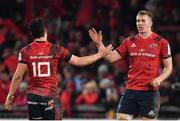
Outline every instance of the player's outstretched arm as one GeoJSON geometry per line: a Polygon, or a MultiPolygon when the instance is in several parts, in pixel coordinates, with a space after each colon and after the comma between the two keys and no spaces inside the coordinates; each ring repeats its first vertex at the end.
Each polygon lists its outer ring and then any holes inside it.
{"type": "MultiPolygon", "coordinates": [[[[96,47],[99,49],[105,48],[105,46],[102,41],[102,32],[101,31],[97,32],[94,28],[91,28],[90,30],[89,28],[89,32],[88,30],[90,38],[92,39],[93,43],[95,43],[96,47]]],[[[121,57],[117,51],[115,50],[112,51],[108,54],[102,57],[104,58],[104,59],[110,62],[114,62],[120,59],[121,59],[121,57]]]]}
{"type": "Polygon", "coordinates": [[[85,66],[91,64],[100,59],[104,56],[105,56],[111,52],[113,48],[112,45],[110,45],[104,48],[98,49],[98,52],[95,54],[87,56],[79,57],[75,55],[72,55],[72,56],[68,63],[69,63],[76,66],[85,66]]]}
{"type": "Polygon", "coordinates": [[[5,106],[6,109],[11,110],[12,110],[13,101],[14,95],[16,91],[19,86],[21,81],[22,81],[23,76],[27,68],[27,65],[22,63],[18,63],[16,70],[12,78],[10,89],[6,99],[5,106]]]}

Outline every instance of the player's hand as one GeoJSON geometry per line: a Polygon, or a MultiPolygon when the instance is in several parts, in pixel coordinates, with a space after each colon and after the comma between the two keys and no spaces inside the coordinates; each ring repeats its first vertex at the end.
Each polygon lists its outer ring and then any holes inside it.
{"type": "Polygon", "coordinates": [[[89,29],[88,33],[89,31],[89,35],[92,40],[96,45],[96,46],[100,46],[98,45],[102,44],[102,33],[100,30],[99,33],[93,28],[92,28],[90,29],[89,29]]]}
{"type": "Polygon", "coordinates": [[[113,47],[111,44],[106,47],[102,47],[98,49],[98,53],[102,56],[100,57],[106,57],[104,56],[108,55],[111,51],[112,53],[113,47]]]}
{"type": "Polygon", "coordinates": [[[159,87],[161,82],[160,81],[158,78],[153,78],[151,84],[150,82],[150,86],[155,87],[155,88],[159,87]]]}
{"type": "Polygon", "coordinates": [[[5,109],[9,110],[10,112],[12,110],[13,100],[6,99],[5,105],[5,109]]]}

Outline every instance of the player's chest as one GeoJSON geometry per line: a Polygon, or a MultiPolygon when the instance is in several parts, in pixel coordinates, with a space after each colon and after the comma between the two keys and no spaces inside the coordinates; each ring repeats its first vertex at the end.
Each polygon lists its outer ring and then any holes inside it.
{"type": "Polygon", "coordinates": [[[161,48],[160,47],[159,43],[155,42],[147,42],[140,41],[136,42],[133,42],[129,43],[128,48],[128,49],[130,56],[137,56],[150,57],[154,58],[155,57],[159,57],[161,48]]]}

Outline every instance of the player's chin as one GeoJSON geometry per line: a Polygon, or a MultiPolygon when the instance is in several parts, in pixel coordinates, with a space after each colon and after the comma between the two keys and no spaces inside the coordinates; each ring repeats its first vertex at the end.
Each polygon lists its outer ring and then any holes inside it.
{"type": "Polygon", "coordinates": [[[143,33],[147,30],[143,30],[145,29],[141,27],[142,28],[138,28],[138,32],[141,33],[143,33]]]}
{"type": "Polygon", "coordinates": [[[144,33],[145,32],[141,29],[138,29],[139,34],[140,33],[144,33]]]}

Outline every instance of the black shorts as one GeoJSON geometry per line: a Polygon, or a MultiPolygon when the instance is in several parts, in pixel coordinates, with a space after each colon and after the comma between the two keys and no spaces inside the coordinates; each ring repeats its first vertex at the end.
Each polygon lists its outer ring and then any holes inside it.
{"type": "Polygon", "coordinates": [[[120,100],[118,107],[117,113],[121,113],[130,114],[136,116],[142,116],[144,117],[153,119],[158,117],[158,115],[160,107],[160,96],[159,91],[148,91],[130,90],[126,90],[123,94],[120,100]]]}
{"type": "Polygon", "coordinates": [[[61,113],[60,108],[60,103],[59,99],[55,99],[48,97],[41,96],[33,94],[28,94],[27,96],[28,112],[28,116],[30,120],[61,120],[61,115],[62,117],[61,113]]]}

